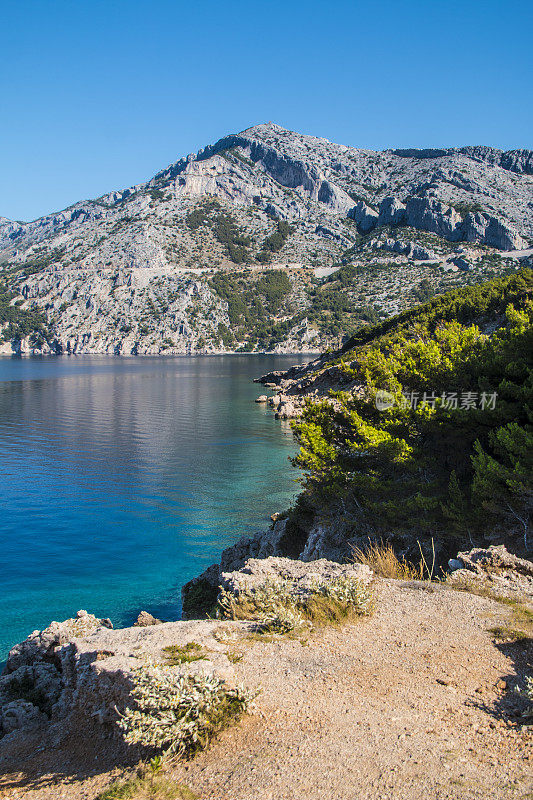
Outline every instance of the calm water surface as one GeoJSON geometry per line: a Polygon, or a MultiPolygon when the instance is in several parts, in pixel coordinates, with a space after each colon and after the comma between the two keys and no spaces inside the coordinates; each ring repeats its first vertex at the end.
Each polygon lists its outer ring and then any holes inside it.
{"type": "Polygon", "coordinates": [[[271,513],[288,506],[297,491],[296,472],[287,462],[295,447],[287,425],[278,424],[264,407],[252,402],[261,389],[250,380],[268,370],[286,368],[299,360],[294,355],[158,358],[75,357],[13,360],[0,358],[0,469],[1,491],[0,532],[0,661],[9,647],[33,630],[73,615],[80,608],[111,618],[116,626],[131,624],[141,608],[165,619],[178,619],[180,586],[218,558],[221,551],[244,534],[266,528],[271,513]]]}

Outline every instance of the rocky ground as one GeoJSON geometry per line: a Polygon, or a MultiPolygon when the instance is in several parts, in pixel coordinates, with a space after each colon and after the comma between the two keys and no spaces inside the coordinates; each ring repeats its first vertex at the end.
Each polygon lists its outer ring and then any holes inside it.
{"type": "MultiPolygon", "coordinates": [[[[141,652],[157,653],[165,643],[198,640],[208,651],[208,660],[196,662],[198,669],[217,670],[227,679],[260,690],[255,712],[221,734],[208,750],[174,768],[171,774],[205,800],[275,800],[364,797],[373,800],[418,800],[422,798],[528,798],[533,790],[531,734],[522,716],[528,701],[516,691],[532,668],[531,634],[513,606],[441,583],[434,584],[374,578],[375,612],[339,627],[321,627],[293,636],[250,636],[249,624],[211,621],[171,623],[114,631],[101,625],[72,644],[82,663],[92,652],[91,671],[103,678],[141,652]],[[524,638],[500,632],[524,626],[524,638]]],[[[64,798],[94,800],[98,792],[126,770],[124,752],[102,719],[81,715],[62,737],[60,723],[4,738],[1,750],[0,796],[13,800],[58,800],[64,798]]],[[[227,587],[262,579],[272,563],[277,575],[289,575],[300,586],[314,574],[334,575],[339,566],[329,562],[286,565],[285,560],[267,559],[225,578],[227,587]]],[[[12,657],[20,659],[26,650],[19,648],[12,657]]],[[[65,708],[64,721],[72,712],[65,708]]]]}

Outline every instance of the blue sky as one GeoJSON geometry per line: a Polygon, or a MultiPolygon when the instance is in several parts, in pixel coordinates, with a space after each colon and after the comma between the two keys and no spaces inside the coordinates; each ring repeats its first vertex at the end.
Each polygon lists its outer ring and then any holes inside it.
{"type": "Polygon", "coordinates": [[[0,85],[0,216],[28,220],[78,201],[145,180],[167,164],[229,133],[270,119],[288,128],[354,146],[372,148],[489,144],[505,149],[533,146],[533,3],[516,0],[449,0],[388,0],[373,3],[366,0],[239,2],[136,0],[0,0],[2,14],[0,85]]]}

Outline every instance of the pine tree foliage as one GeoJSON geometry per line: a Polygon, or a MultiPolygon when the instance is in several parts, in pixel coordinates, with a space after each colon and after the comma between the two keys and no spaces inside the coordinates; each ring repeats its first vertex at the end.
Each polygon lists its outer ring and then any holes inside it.
{"type": "Polygon", "coordinates": [[[533,270],[524,269],[511,276],[449,293],[358,334],[332,359],[353,382],[356,391],[333,393],[329,399],[307,406],[302,418],[293,424],[301,448],[294,462],[305,471],[305,496],[314,506],[341,499],[344,507],[356,509],[376,531],[407,530],[430,535],[482,535],[494,531],[521,534],[527,548],[533,493],[533,270]],[[375,399],[386,390],[391,407],[378,409],[375,399]]]}

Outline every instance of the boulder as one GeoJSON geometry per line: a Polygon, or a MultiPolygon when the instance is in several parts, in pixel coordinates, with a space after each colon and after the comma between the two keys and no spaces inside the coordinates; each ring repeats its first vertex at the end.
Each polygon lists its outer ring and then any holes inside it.
{"type": "Polygon", "coordinates": [[[277,412],[275,414],[275,419],[292,419],[301,415],[302,411],[301,407],[295,404],[294,402],[285,400],[286,401],[280,402],[277,412]]]}
{"type": "Polygon", "coordinates": [[[504,544],[485,548],[475,548],[467,552],[459,552],[457,559],[450,560],[460,564],[460,568],[453,568],[452,572],[448,577],[448,581],[453,584],[468,584],[482,586],[490,589],[494,594],[517,599],[523,602],[533,603],[533,562],[508,552],[504,544]]]}
{"type": "Polygon", "coordinates": [[[450,572],[457,571],[455,570],[462,569],[464,566],[462,560],[456,558],[452,558],[448,560],[448,565],[450,572]]]}
{"type": "Polygon", "coordinates": [[[135,627],[146,627],[154,625],[162,624],[162,621],[149,613],[143,610],[139,614],[135,623],[134,624],[135,627]]]}
{"type": "Polygon", "coordinates": [[[387,238],[384,242],[377,239],[373,240],[371,244],[378,249],[380,249],[401,254],[406,256],[415,260],[432,261],[436,261],[438,258],[435,252],[412,242],[399,239],[387,238]]]}
{"type": "Polygon", "coordinates": [[[48,722],[47,716],[40,711],[36,706],[29,702],[22,700],[15,700],[3,705],[0,709],[0,735],[6,735],[17,731],[24,730],[29,731],[40,727],[48,722]]]}
{"type": "Polygon", "coordinates": [[[458,267],[458,269],[465,271],[469,271],[472,267],[472,263],[465,258],[460,256],[458,256],[451,259],[450,260],[451,263],[458,267]]]}
{"type": "Polygon", "coordinates": [[[533,578],[533,562],[529,560],[519,557],[509,552],[504,545],[493,545],[487,548],[475,548],[469,551],[458,553],[458,559],[460,559],[464,567],[480,574],[496,570],[511,571],[533,578]]]}

